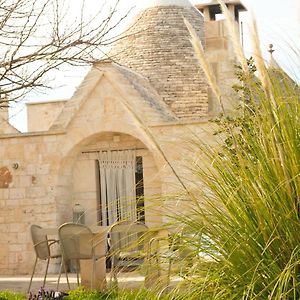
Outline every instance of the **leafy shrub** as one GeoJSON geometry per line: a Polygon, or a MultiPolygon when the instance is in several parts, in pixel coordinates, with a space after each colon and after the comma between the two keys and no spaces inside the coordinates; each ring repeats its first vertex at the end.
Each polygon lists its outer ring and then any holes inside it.
{"type": "Polygon", "coordinates": [[[0,291],[0,300],[26,300],[26,296],[20,293],[16,293],[9,291],[0,291]]]}
{"type": "Polygon", "coordinates": [[[125,300],[145,300],[150,299],[148,300],[160,299],[164,300],[171,299],[167,295],[161,296],[151,291],[143,289],[135,290],[109,290],[105,292],[101,292],[94,290],[88,290],[82,287],[77,288],[77,289],[70,291],[68,296],[64,297],[65,300],[112,300],[116,299],[125,300]]]}
{"type": "Polygon", "coordinates": [[[63,299],[70,300],[97,300],[108,299],[106,294],[100,293],[99,291],[95,290],[86,290],[85,288],[81,287],[78,288],[69,292],[69,293],[70,294],[63,299]]]}

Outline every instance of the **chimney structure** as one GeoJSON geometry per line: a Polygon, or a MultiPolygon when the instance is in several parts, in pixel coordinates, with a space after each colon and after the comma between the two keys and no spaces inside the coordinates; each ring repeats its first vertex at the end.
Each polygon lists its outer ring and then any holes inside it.
{"type": "MultiPolygon", "coordinates": [[[[215,0],[205,3],[196,5],[196,7],[202,12],[205,21],[213,21],[217,20],[217,16],[221,14],[222,14],[222,12],[220,6],[216,0],[215,0]]],[[[239,12],[241,11],[245,11],[246,9],[244,5],[238,0],[225,0],[224,2],[231,13],[234,17],[238,24],[239,20],[239,12]]]]}
{"type": "MultiPolygon", "coordinates": [[[[196,5],[197,9],[204,15],[205,47],[206,55],[214,71],[219,87],[223,94],[223,98],[225,110],[232,110],[235,104],[232,100],[234,97],[231,87],[235,82],[236,80],[234,73],[234,66],[236,63],[235,53],[232,45],[227,27],[226,21],[222,15],[222,11],[220,6],[216,0],[213,0],[206,3],[196,5]]],[[[238,0],[226,0],[224,2],[235,20],[238,31],[240,33],[240,11],[246,11],[245,6],[238,0]]],[[[217,114],[221,112],[220,104],[217,102],[213,95],[210,95],[209,108],[209,112],[212,114],[217,114]]]]}

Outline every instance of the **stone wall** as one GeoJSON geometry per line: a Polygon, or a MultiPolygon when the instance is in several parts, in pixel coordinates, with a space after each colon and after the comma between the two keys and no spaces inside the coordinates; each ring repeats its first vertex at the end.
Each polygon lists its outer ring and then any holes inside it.
{"type": "Polygon", "coordinates": [[[58,116],[66,103],[66,100],[58,100],[60,101],[37,102],[26,103],[27,113],[27,122],[28,128],[26,129],[30,132],[39,131],[47,131],[51,126],[58,116]]]}
{"type": "Polygon", "coordinates": [[[55,199],[56,193],[56,179],[58,166],[57,163],[59,160],[57,156],[59,151],[57,145],[58,136],[54,135],[43,136],[31,135],[24,137],[20,135],[3,138],[1,139],[0,152],[0,164],[1,168],[7,168],[10,176],[10,185],[0,188],[0,221],[1,225],[0,230],[0,272],[2,275],[7,274],[25,274],[31,272],[32,268],[34,255],[29,230],[31,224],[35,223],[44,226],[55,226],[57,219],[57,211],[55,199]]]}

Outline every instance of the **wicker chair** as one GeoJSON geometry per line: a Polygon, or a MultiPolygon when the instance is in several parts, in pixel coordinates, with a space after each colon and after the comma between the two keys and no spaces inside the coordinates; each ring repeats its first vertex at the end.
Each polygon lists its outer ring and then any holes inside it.
{"type": "Polygon", "coordinates": [[[31,228],[30,228],[32,240],[36,256],[34,265],[29,285],[28,290],[29,293],[31,286],[33,278],[37,263],[38,260],[47,260],[47,263],[44,277],[43,286],[44,287],[46,282],[46,278],[47,276],[50,259],[54,259],[61,258],[61,254],[55,253],[57,254],[52,254],[51,251],[50,247],[53,245],[58,244],[59,241],[54,239],[48,239],[47,236],[43,232],[41,227],[37,225],[31,225],[31,228]]]}
{"type": "MultiPolygon", "coordinates": [[[[66,273],[67,269],[67,265],[71,260],[76,263],[77,283],[79,287],[79,280],[80,260],[92,259],[93,263],[92,275],[91,283],[91,287],[93,287],[93,282],[95,274],[96,260],[105,257],[106,253],[100,255],[96,254],[95,249],[100,242],[103,243],[103,241],[95,242],[94,237],[95,237],[91,230],[86,226],[81,224],[73,223],[65,223],[59,227],[58,231],[60,243],[62,254],[62,263],[59,275],[59,279],[60,278],[63,266],[66,273]]],[[[70,289],[70,286],[68,281],[68,285],[70,289]]]]}
{"type": "Polygon", "coordinates": [[[112,284],[113,278],[117,285],[117,273],[120,267],[127,267],[140,265],[141,261],[142,261],[146,258],[147,254],[145,247],[147,244],[149,239],[146,235],[148,228],[144,223],[128,221],[123,221],[113,224],[109,231],[109,250],[111,261],[111,272],[110,283],[112,284]]]}

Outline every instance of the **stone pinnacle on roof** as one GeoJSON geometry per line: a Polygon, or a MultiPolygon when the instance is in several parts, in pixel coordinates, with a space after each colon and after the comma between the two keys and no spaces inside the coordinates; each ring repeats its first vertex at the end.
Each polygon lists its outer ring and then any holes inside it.
{"type": "Polygon", "coordinates": [[[274,75],[279,81],[284,82],[284,83],[286,89],[286,84],[289,84],[291,89],[295,89],[296,88],[298,93],[298,86],[295,82],[280,66],[275,59],[273,55],[273,54],[275,51],[273,47],[273,44],[269,44],[269,48],[268,51],[270,54],[270,58],[268,64],[267,62],[268,69],[271,73],[273,77],[274,75]]]}
{"type": "Polygon", "coordinates": [[[280,69],[280,67],[274,57],[273,54],[275,51],[273,47],[273,44],[269,44],[269,48],[268,52],[270,53],[270,57],[269,62],[268,64],[269,68],[278,69],[280,69]]]}
{"type": "Polygon", "coordinates": [[[200,40],[204,43],[204,22],[203,17],[199,11],[186,0],[153,0],[148,2],[150,6],[146,7],[136,18],[132,26],[125,32],[124,37],[114,46],[110,55],[114,62],[126,67],[148,79],[150,83],[177,117],[185,119],[197,119],[207,115],[208,107],[208,88],[205,76],[195,56],[194,50],[190,42],[190,34],[184,22],[184,18],[193,26],[198,35],[200,40]]]}
{"type": "Polygon", "coordinates": [[[144,0],[139,2],[139,6],[144,9],[151,7],[168,6],[173,6],[188,7],[192,7],[192,5],[189,0],[144,0]]]}

